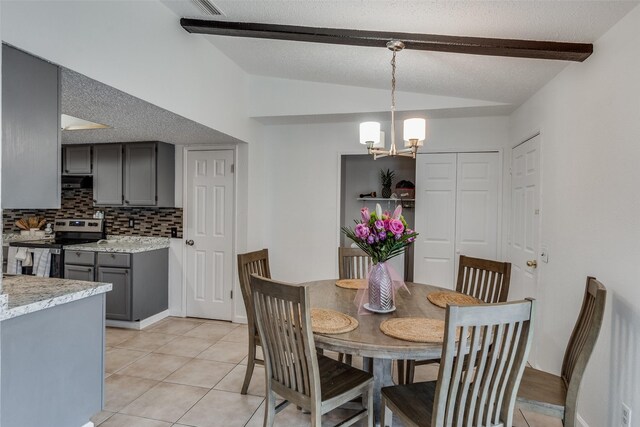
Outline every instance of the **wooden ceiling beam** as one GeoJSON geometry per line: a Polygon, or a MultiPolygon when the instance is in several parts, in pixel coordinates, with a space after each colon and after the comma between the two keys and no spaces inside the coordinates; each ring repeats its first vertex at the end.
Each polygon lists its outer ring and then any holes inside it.
{"type": "Polygon", "coordinates": [[[191,33],[238,37],[283,40],[386,48],[386,43],[391,40],[401,40],[407,49],[481,55],[572,61],[582,62],[593,53],[593,45],[588,43],[576,43],[472,37],[371,31],[346,29],[336,29],[270,24],[205,20],[182,18],[180,22],[183,28],[191,33]]]}

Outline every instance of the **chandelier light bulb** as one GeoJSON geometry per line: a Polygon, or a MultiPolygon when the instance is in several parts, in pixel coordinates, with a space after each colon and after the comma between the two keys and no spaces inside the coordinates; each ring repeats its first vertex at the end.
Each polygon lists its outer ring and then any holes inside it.
{"type": "Polygon", "coordinates": [[[404,120],[404,127],[403,138],[405,142],[405,147],[414,146],[422,146],[424,141],[426,137],[426,120],[422,118],[412,118],[404,120]]]}
{"type": "Polygon", "coordinates": [[[375,145],[380,143],[380,122],[364,122],[360,124],[360,143],[364,145],[371,146],[375,145]]]}

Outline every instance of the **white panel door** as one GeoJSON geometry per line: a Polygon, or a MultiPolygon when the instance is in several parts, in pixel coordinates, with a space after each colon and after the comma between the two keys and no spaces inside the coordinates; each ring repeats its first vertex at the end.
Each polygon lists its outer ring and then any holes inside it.
{"type": "Polygon", "coordinates": [[[233,217],[234,183],[232,171],[233,150],[210,150],[208,151],[188,151],[187,158],[186,185],[187,189],[185,234],[186,250],[186,308],[187,316],[226,320],[231,320],[233,314],[231,295],[233,280],[233,217]]]}
{"type": "Polygon", "coordinates": [[[498,260],[498,199],[500,166],[498,153],[459,153],[457,161],[457,190],[456,213],[456,238],[455,275],[458,271],[459,255],[463,255],[493,260],[498,260]]]}
{"type": "Polygon", "coordinates": [[[415,242],[414,263],[414,282],[423,283],[453,288],[454,284],[455,219],[456,189],[456,174],[457,158],[456,154],[419,154],[416,161],[416,206],[415,229],[420,234],[415,242]]]}
{"type": "Polygon", "coordinates": [[[511,181],[511,211],[510,230],[508,242],[508,259],[512,263],[510,293],[510,299],[515,300],[536,296],[537,271],[535,266],[527,265],[527,263],[537,262],[538,246],[539,220],[540,146],[540,137],[537,136],[513,148],[512,152],[511,181]]]}

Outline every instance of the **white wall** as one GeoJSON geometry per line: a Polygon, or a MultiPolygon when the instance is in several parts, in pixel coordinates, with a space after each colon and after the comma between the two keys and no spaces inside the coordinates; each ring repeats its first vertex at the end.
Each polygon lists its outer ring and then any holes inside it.
{"type": "Polygon", "coordinates": [[[571,65],[516,111],[510,119],[510,144],[515,145],[537,131],[541,131],[542,157],[541,243],[549,248],[549,264],[539,263],[539,314],[543,319],[537,326],[535,341],[537,348],[536,366],[558,373],[561,367],[564,350],[580,306],[587,274],[595,276],[608,288],[608,302],[600,338],[587,370],[580,397],[578,411],[590,427],[620,426],[620,402],[624,401],[636,412],[632,418],[633,426],[640,426],[640,193],[640,49],[640,8],[636,8],[593,45],[595,54],[584,63],[571,65]]]}
{"type": "MultiPolygon", "coordinates": [[[[268,242],[273,277],[287,281],[304,281],[337,277],[337,250],[339,235],[340,154],[361,154],[364,148],[358,143],[358,122],[343,123],[284,125],[266,126],[263,158],[264,176],[256,177],[263,180],[264,196],[264,212],[258,220],[264,225],[264,242],[268,242]]],[[[423,150],[478,150],[499,149],[508,145],[507,117],[488,117],[463,119],[438,119],[429,121],[430,135],[423,150]]],[[[383,129],[389,128],[389,123],[382,123],[383,129]]]]}

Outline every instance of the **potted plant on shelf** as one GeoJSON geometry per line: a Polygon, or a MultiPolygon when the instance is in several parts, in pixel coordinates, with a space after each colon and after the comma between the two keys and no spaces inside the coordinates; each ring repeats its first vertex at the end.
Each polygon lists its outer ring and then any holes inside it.
{"type": "Polygon", "coordinates": [[[388,169],[385,172],[382,168],[380,172],[380,176],[382,187],[381,194],[383,198],[390,198],[392,193],[391,187],[393,179],[395,176],[395,172],[388,169]]]}
{"type": "Polygon", "coordinates": [[[403,280],[394,280],[385,261],[402,254],[407,246],[414,242],[418,233],[409,228],[402,214],[402,207],[398,205],[393,213],[382,212],[381,206],[377,203],[375,212],[369,212],[368,208],[361,209],[361,221],[355,220],[356,225],[354,229],[347,227],[342,227],[342,232],[349,238],[372,259],[373,264],[369,272],[367,288],[356,297],[359,305],[370,311],[377,312],[392,312],[395,308],[394,303],[395,291],[404,285],[403,280]]]}

